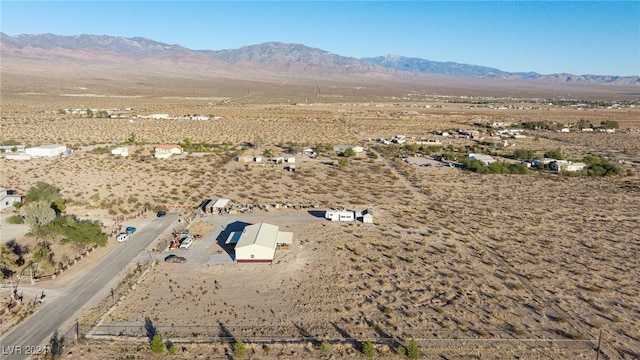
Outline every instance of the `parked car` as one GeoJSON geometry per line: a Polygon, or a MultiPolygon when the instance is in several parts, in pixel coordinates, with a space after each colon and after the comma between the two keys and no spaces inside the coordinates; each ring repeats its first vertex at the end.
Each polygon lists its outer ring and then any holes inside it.
{"type": "Polygon", "coordinates": [[[124,242],[128,240],[130,236],[128,233],[121,233],[117,235],[116,240],[118,242],[124,242]]]}
{"type": "Polygon", "coordinates": [[[187,259],[183,257],[175,255],[176,254],[172,254],[165,257],[164,261],[166,262],[175,263],[183,263],[187,261],[187,259]]]}
{"type": "Polygon", "coordinates": [[[126,228],[126,232],[127,234],[131,234],[135,233],[137,229],[135,227],[131,227],[131,226],[126,228]]]}
{"type": "Polygon", "coordinates": [[[157,213],[157,217],[164,217],[166,215],[166,211],[160,210],[162,211],[158,211],[157,213]]]}
{"type": "Polygon", "coordinates": [[[187,237],[181,242],[179,248],[182,249],[187,249],[191,246],[193,242],[193,238],[191,237],[187,237]]]}

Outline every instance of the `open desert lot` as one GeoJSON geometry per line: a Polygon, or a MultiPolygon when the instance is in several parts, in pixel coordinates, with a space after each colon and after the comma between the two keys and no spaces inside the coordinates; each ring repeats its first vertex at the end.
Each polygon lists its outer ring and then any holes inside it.
{"type": "MultiPolygon", "coordinates": [[[[382,93],[363,99],[315,98],[306,102],[268,102],[256,96],[229,102],[219,98],[59,96],[50,94],[3,93],[1,142],[12,141],[29,146],[57,143],[76,150],[70,156],[24,161],[1,159],[2,187],[23,194],[40,180],[56,186],[67,202],[66,212],[100,221],[110,230],[118,216],[132,218],[143,209],[165,209],[190,214],[204,199],[227,198],[234,204],[254,205],[253,211],[195,218],[187,227],[203,236],[191,248],[173,251],[188,260],[183,264],[156,262],[134,277],[136,286],[122,285],[115,306],[111,297],[79,318],[82,330],[111,335],[113,339],[88,338],[70,347],[65,358],[152,358],[144,330],[151,324],[180,350],[173,358],[224,358],[232,344],[212,340],[224,337],[245,340],[251,358],[321,358],[320,342],[331,341],[335,358],[360,357],[362,343],[371,339],[379,357],[400,358],[395,349],[415,338],[425,359],[509,358],[530,359],[593,359],[601,335],[601,359],[637,359],[640,352],[640,107],[574,107],[530,99],[451,97],[411,94],[388,96],[382,93]],[[478,149],[500,142],[483,124],[547,121],[572,126],[582,119],[596,125],[608,120],[619,123],[616,133],[570,131],[529,130],[496,152],[506,158],[517,149],[531,149],[538,156],[558,148],[568,160],[580,161],[587,155],[608,157],[623,169],[621,176],[600,177],[532,170],[525,174],[480,174],[458,168],[412,165],[395,155],[409,151],[399,145],[383,145],[375,141],[401,135],[436,139],[442,149],[478,149]],[[222,243],[230,227],[263,221],[294,233],[291,250],[278,250],[273,264],[235,264],[222,243]],[[213,143],[215,151],[186,153],[159,160],[153,157],[156,144],[213,143]],[[373,210],[374,224],[330,222],[323,217],[324,211],[330,209],[373,210]],[[127,115],[120,118],[87,118],[60,109],[118,109],[127,115]],[[210,115],[210,120],[151,119],[150,114],[210,115]],[[286,163],[252,161],[257,157],[295,157],[295,171],[285,171],[286,163]],[[330,145],[361,146],[366,150],[352,157],[339,156],[330,145]],[[442,137],[437,132],[478,129],[481,138],[442,137]],[[118,144],[129,147],[128,158],[94,149],[118,144]],[[301,153],[308,147],[318,150],[312,157],[301,153]]],[[[160,238],[152,254],[155,260],[169,254],[160,238]]],[[[35,242],[33,236],[16,237],[16,241],[35,242]]],[[[53,244],[59,255],[67,245],[53,244]]]]}

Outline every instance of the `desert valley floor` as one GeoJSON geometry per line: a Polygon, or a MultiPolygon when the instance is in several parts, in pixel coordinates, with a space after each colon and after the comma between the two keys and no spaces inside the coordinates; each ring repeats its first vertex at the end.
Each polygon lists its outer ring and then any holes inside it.
{"type": "MultiPolygon", "coordinates": [[[[39,180],[58,187],[67,203],[66,213],[101,221],[110,232],[118,215],[142,229],[156,216],[153,210],[139,216],[142,209],[162,209],[188,217],[204,199],[227,198],[235,205],[253,205],[251,211],[195,217],[187,228],[204,236],[189,249],[172,251],[189,259],[185,264],[164,263],[168,234],[160,238],[115,292],[83,313],[78,320],[82,330],[108,331],[111,339],[87,338],[67,348],[67,359],[154,359],[143,332],[145,322],[153,322],[165,339],[178,344],[178,353],[167,358],[226,358],[233,344],[207,340],[225,335],[246,340],[249,358],[277,359],[320,358],[319,343],[331,339],[334,358],[363,357],[360,344],[371,339],[379,357],[400,358],[395,349],[416,338],[423,359],[511,359],[593,359],[600,335],[602,358],[634,359],[640,355],[640,107],[580,107],[529,100],[428,97],[352,99],[341,101],[322,98],[306,103],[255,101],[242,103],[210,98],[141,98],[4,93],[2,97],[2,142],[13,140],[24,145],[63,144],[76,151],[69,156],[25,161],[0,159],[3,187],[23,194],[39,180]],[[557,148],[570,160],[580,161],[587,155],[607,157],[621,166],[624,175],[601,177],[533,170],[525,174],[480,174],[454,167],[414,165],[404,159],[415,156],[406,147],[375,142],[397,136],[436,139],[442,149],[483,151],[499,143],[496,156],[508,156],[516,149],[530,149],[538,156],[557,148]],[[219,243],[229,225],[268,222],[294,234],[291,250],[278,250],[273,264],[237,264],[225,258],[228,251],[219,243]],[[546,121],[574,126],[582,120],[595,124],[612,120],[620,124],[616,133],[543,130],[525,130],[526,137],[508,140],[507,147],[482,124],[546,121]],[[163,160],[152,157],[156,144],[215,143],[214,151],[179,154],[163,160]],[[374,224],[329,222],[320,214],[329,209],[373,210],[374,224]],[[92,108],[125,111],[123,118],[89,118],[60,110],[92,108]],[[336,143],[363,147],[365,151],[345,160],[330,149],[336,143]],[[252,161],[257,157],[296,157],[295,171],[285,171],[286,164],[252,161]],[[471,129],[481,132],[476,138],[444,137],[436,134],[471,129]],[[128,146],[128,158],[94,149],[128,146]],[[210,114],[209,120],[189,120],[186,114],[210,114]],[[181,118],[149,118],[150,114],[170,114],[181,118]],[[312,157],[301,153],[306,148],[321,149],[312,157]],[[272,339],[268,346],[254,339],[272,339]],[[130,331],[137,339],[118,335],[130,331]]],[[[71,281],[119,245],[111,237],[108,246],[90,253],[82,266],[73,267],[43,287],[71,281]]],[[[3,243],[11,233],[20,243],[36,245],[23,226],[2,223],[3,243]]],[[[2,315],[2,333],[14,326],[24,310],[2,315]]],[[[57,257],[74,254],[71,247],[54,241],[53,250],[57,257]]]]}

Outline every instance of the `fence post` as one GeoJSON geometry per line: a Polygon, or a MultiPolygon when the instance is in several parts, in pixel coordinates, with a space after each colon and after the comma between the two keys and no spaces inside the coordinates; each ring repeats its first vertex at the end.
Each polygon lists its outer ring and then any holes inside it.
{"type": "Polygon", "coordinates": [[[600,350],[601,346],[602,334],[602,328],[599,332],[599,337],[598,341],[597,350],[596,360],[599,360],[600,350]]]}

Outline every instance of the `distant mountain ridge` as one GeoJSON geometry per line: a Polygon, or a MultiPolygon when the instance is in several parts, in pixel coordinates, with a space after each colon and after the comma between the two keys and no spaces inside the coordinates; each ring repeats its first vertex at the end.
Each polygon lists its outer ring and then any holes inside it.
{"type": "Polygon", "coordinates": [[[303,76],[341,77],[348,76],[385,79],[403,79],[428,75],[463,78],[490,79],[504,79],[561,83],[607,84],[640,86],[640,76],[576,75],[567,73],[543,75],[533,72],[508,72],[489,67],[451,62],[437,62],[424,59],[390,55],[367,58],[357,58],[341,56],[327,51],[302,45],[277,42],[270,42],[233,49],[221,50],[193,50],[177,45],[172,45],[140,37],[129,38],[100,35],[86,35],[65,36],[50,34],[29,34],[12,36],[0,32],[0,44],[3,58],[10,57],[26,59],[55,60],[71,59],[75,61],[95,62],[146,61],[156,64],[193,64],[213,66],[241,71],[246,70],[276,74],[303,76]]]}

